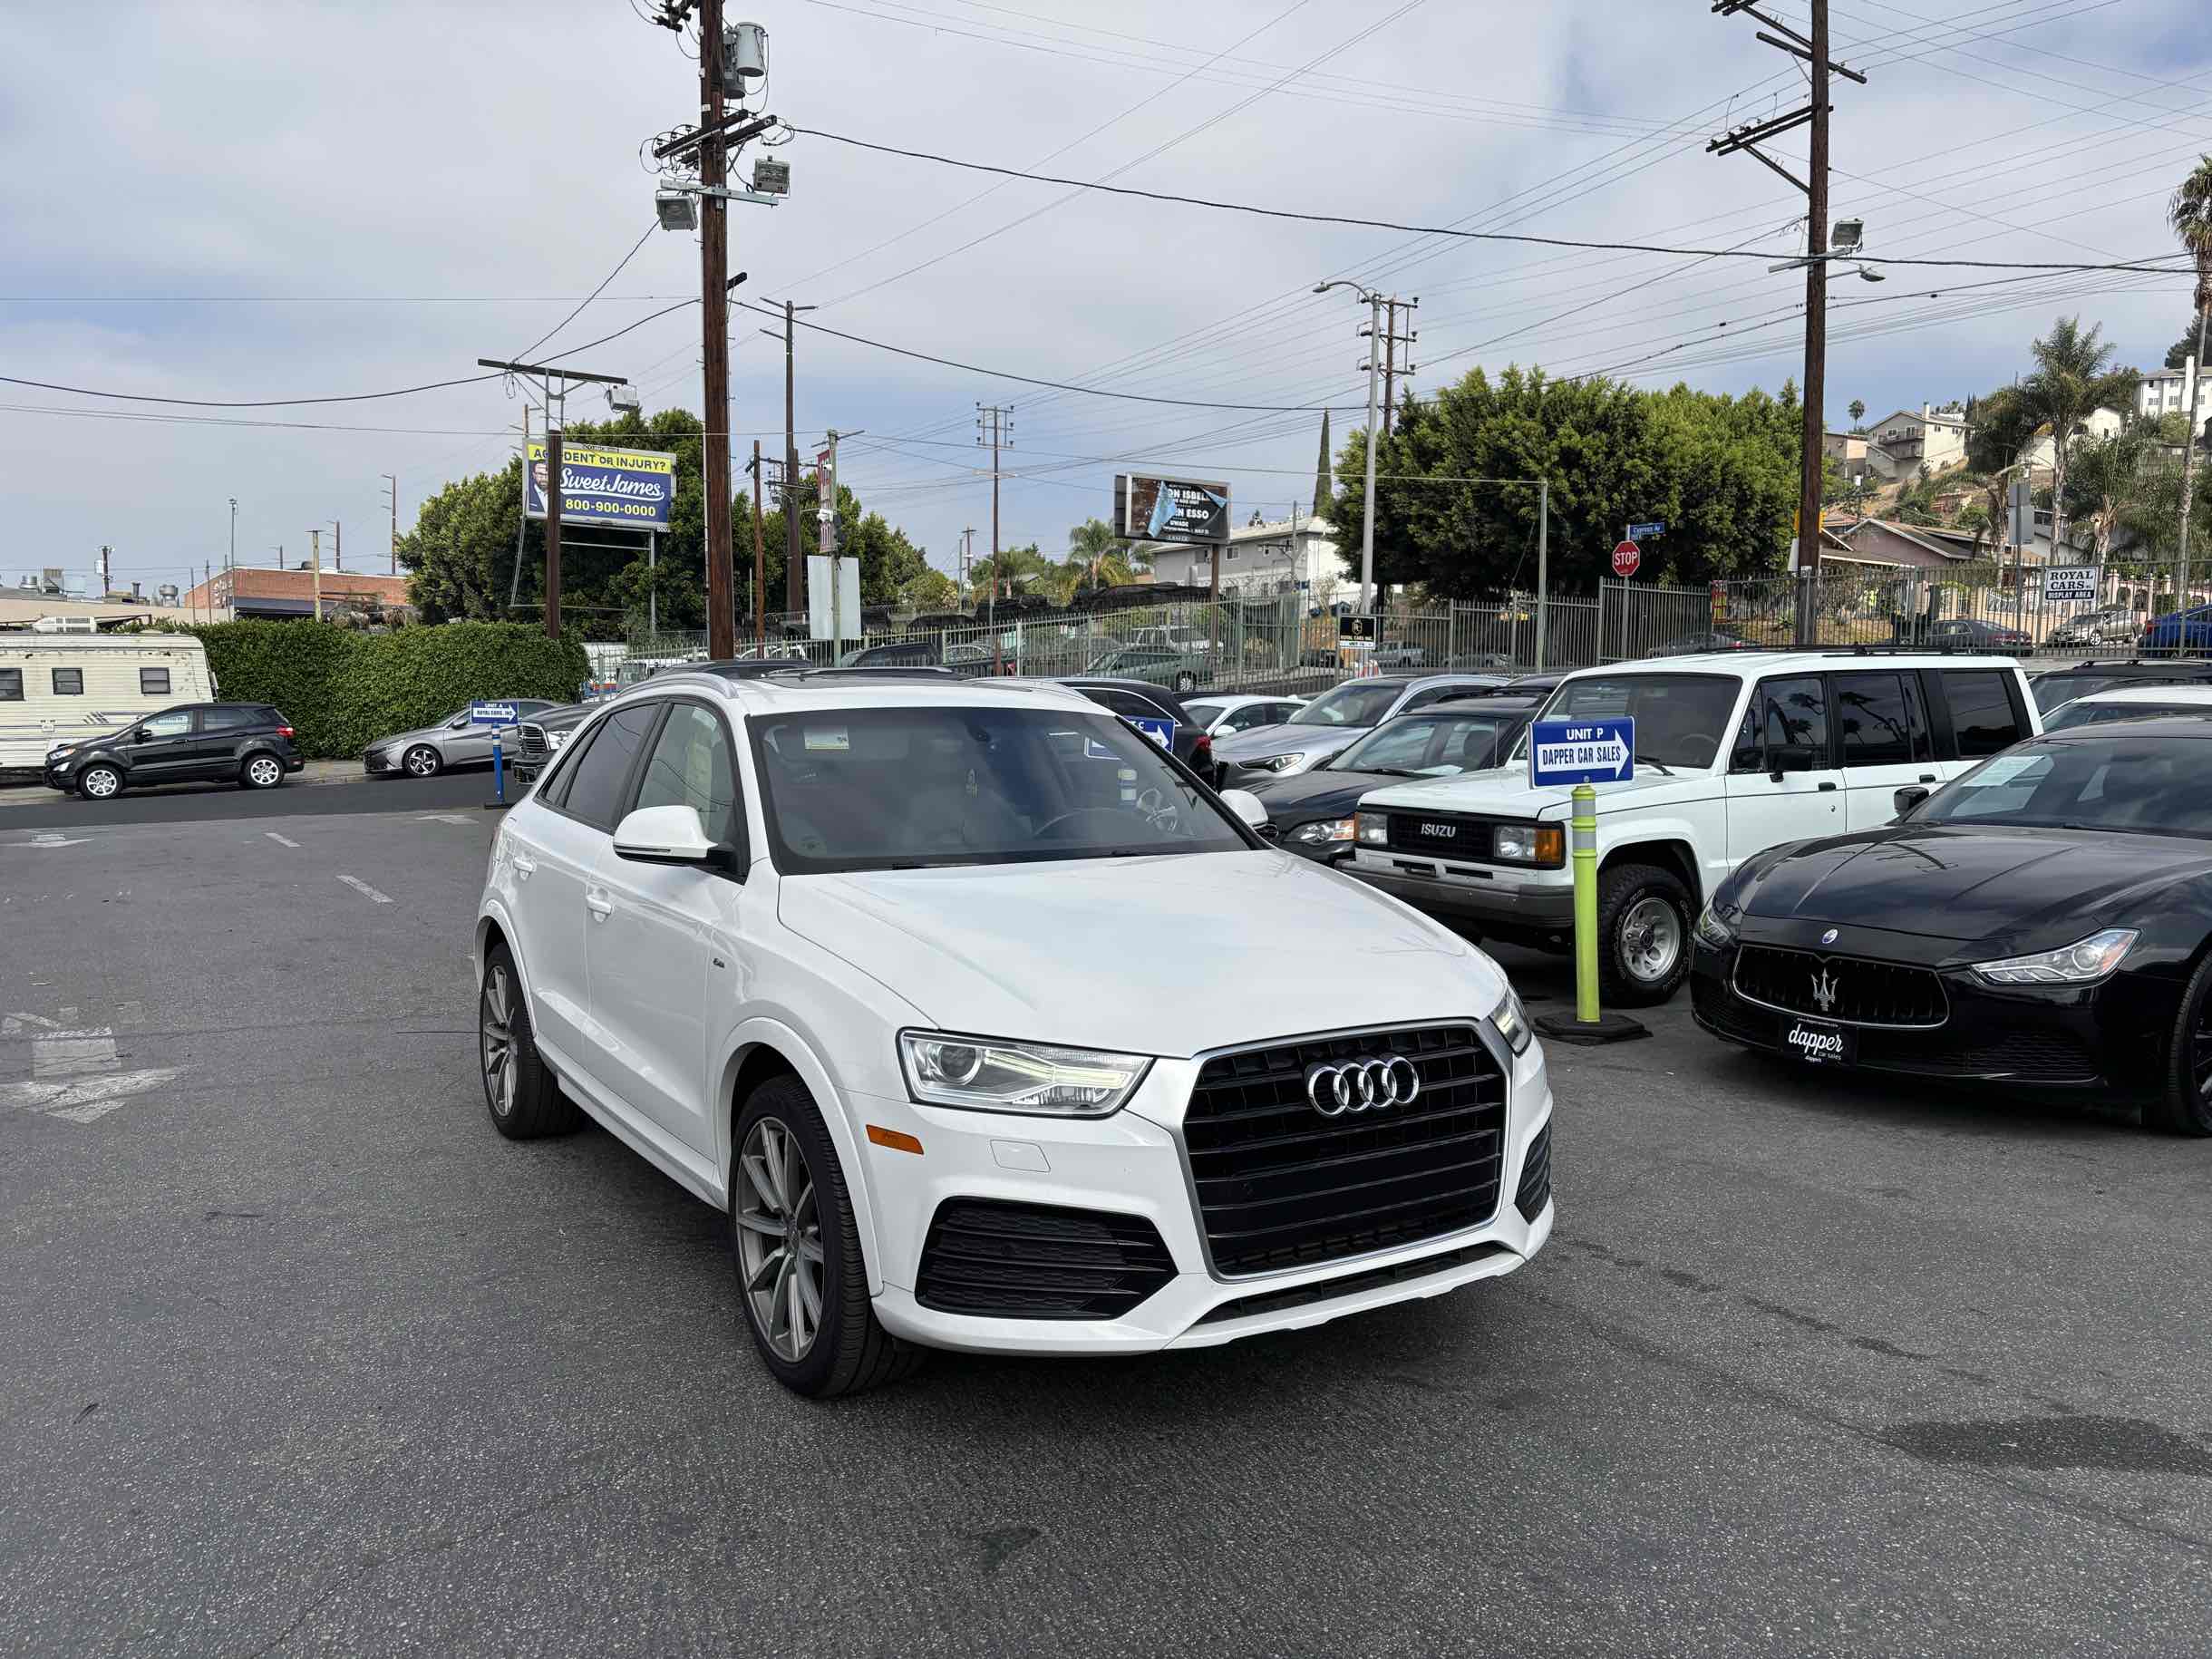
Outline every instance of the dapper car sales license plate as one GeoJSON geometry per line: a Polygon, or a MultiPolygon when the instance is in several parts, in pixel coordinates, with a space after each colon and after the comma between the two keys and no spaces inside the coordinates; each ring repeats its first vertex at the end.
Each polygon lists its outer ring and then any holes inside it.
{"type": "Polygon", "coordinates": [[[1796,1018],[1784,1023],[1781,1034],[1782,1046],[1800,1059],[1811,1064],[1850,1065],[1856,1059],[1856,1033],[1849,1027],[1807,1018],[1796,1018]]]}

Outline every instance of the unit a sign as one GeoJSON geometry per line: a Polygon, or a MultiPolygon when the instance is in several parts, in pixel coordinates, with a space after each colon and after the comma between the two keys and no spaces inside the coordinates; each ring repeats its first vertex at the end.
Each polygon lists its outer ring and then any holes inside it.
{"type": "Polygon", "coordinates": [[[1551,720],[1535,722],[1529,732],[1530,782],[1533,787],[1630,781],[1634,776],[1635,723],[1633,717],[1578,721],[1551,720]]]}

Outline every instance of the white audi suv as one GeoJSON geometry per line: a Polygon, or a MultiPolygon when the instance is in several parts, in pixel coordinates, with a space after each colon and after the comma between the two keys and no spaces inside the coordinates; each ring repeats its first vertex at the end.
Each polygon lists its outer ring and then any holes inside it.
{"type": "Polygon", "coordinates": [[[1449,1290],[1519,1266],[1549,1237],[1551,1102],[1542,1053],[1503,975],[1483,953],[1405,905],[1260,839],[1257,800],[1214,794],[1149,735],[1065,688],[930,673],[744,664],[661,675],[598,710],[500,825],[475,927],[482,1081],[494,1125],[517,1140],[572,1128],[583,1111],[728,1218],[739,1305],[769,1370],[799,1392],[826,1397],[891,1379],[928,1346],[1065,1355],[1211,1344],[1449,1290]]]}

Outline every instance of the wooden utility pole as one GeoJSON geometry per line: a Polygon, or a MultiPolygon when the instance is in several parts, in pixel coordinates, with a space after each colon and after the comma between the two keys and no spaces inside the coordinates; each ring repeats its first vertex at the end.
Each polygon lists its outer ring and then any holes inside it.
{"type": "Polygon", "coordinates": [[[764,562],[762,490],[763,485],[761,447],[757,437],[754,441],[752,466],[753,518],[754,565],[752,600],[756,626],[756,640],[761,645],[765,645],[765,611],[766,597],[764,562]]]}
{"type": "Polygon", "coordinates": [[[322,620],[321,567],[319,546],[319,529],[311,529],[311,554],[313,573],[314,618],[318,622],[322,620]]]}
{"type": "Polygon", "coordinates": [[[1002,448],[1010,446],[1012,406],[978,405],[979,444],[988,444],[992,454],[992,475],[991,579],[987,617],[993,631],[994,674],[1004,673],[1003,651],[995,625],[995,601],[1001,576],[1000,513],[1001,480],[1000,459],[1002,448]]]}
{"type": "Polygon", "coordinates": [[[561,630],[561,554],[563,439],[561,418],[555,413],[558,403],[548,403],[548,478],[544,529],[545,564],[544,624],[548,637],[558,640],[561,630]]]}
{"type": "Polygon", "coordinates": [[[1384,437],[1392,435],[1394,415],[1394,381],[1400,374],[1410,379],[1416,374],[1416,366],[1409,359],[1402,371],[1397,364],[1397,350],[1402,344],[1409,346],[1419,338],[1417,332],[1410,331],[1402,336],[1396,330],[1396,314],[1402,307],[1410,313],[1418,307],[1418,296],[1403,302],[1392,298],[1384,300],[1387,314],[1383,339],[1383,367],[1384,387],[1382,428],[1384,437]]]}
{"type": "Polygon", "coordinates": [[[1756,38],[1804,62],[1809,82],[1809,102],[1799,110],[1741,126],[1708,144],[1709,154],[1747,153],[1803,191],[1808,199],[1802,429],[1797,541],[1801,595],[1797,625],[1800,641],[1810,644],[1815,628],[1819,558],[1824,414],[1827,283],[1829,161],[1829,76],[1832,72],[1863,85],[1867,76],[1829,60],[1829,0],[1810,0],[1809,37],[1764,14],[1752,0],[1713,0],[1712,11],[1723,16],[1745,14],[1766,26],[1756,38]],[[1800,179],[1757,146],[1799,126],[1809,127],[1807,178],[1800,179]]]}
{"type": "Polygon", "coordinates": [[[805,564],[801,554],[799,521],[791,499],[799,471],[795,438],[795,391],[793,349],[796,308],[792,301],[784,302],[785,392],[786,442],[783,471],[782,508],[786,522],[787,582],[787,614],[804,615],[806,608],[805,564]]]}
{"type": "Polygon", "coordinates": [[[735,655],[730,422],[728,387],[727,201],[720,193],[727,183],[726,141],[722,130],[724,113],[723,0],[700,0],[701,128],[704,136],[700,147],[702,259],[702,323],[705,413],[703,438],[709,657],[721,661],[735,655]]]}

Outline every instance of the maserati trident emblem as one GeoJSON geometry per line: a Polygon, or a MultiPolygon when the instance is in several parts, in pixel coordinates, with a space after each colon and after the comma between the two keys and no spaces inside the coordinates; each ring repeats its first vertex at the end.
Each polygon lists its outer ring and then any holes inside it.
{"type": "Polygon", "coordinates": [[[1314,1109],[1325,1118],[1409,1104],[1421,1093],[1420,1075],[1411,1061],[1398,1054],[1382,1057],[1362,1057],[1338,1063],[1312,1065],[1305,1073],[1305,1091],[1314,1109]]]}
{"type": "Polygon", "coordinates": [[[1824,946],[1833,945],[1837,942],[1838,936],[1838,930],[1831,927],[1820,936],[1819,943],[1824,946]]]}
{"type": "Polygon", "coordinates": [[[1833,1007],[1837,998],[1837,987],[1832,975],[1824,967],[1822,971],[1812,977],[1813,997],[1821,1013],[1828,1014],[1833,1007]]]}

